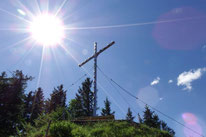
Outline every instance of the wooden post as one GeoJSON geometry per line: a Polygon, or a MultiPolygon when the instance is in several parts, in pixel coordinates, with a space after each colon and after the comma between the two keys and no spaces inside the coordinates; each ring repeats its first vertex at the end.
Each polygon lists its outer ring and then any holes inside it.
{"type": "Polygon", "coordinates": [[[97,108],[97,59],[98,55],[102,53],[104,51],[110,47],[114,44],[116,43],[114,41],[112,42],[102,49],[97,52],[97,44],[95,41],[94,46],[94,55],[93,55],[86,60],[80,64],[79,65],[80,68],[82,66],[91,60],[92,59],[94,59],[94,105],[93,116],[94,116],[98,115],[96,114],[97,108]]]}

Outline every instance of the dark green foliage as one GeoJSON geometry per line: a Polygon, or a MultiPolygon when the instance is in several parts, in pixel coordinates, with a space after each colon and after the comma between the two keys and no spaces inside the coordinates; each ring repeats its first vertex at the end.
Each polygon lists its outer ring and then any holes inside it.
{"type": "Polygon", "coordinates": [[[155,114],[153,110],[152,112],[146,104],[144,113],[143,118],[143,123],[148,126],[154,128],[155,128],[166,131],[169,133],[170,133],[170,135],[174,136],[175,134],[174,130],[173,130],[167,126],[167,125],[164,121],[160,121],[158,115],[155,114]]]}
{"type": "Polygon", "coordinates": [[[16,70],[18,71],[13,72],[11,77],[8,77],[6,73],[4,72],[1,74],[0,79],[0,136],[4,136],[4,137],[17,134],[17,128],[21,130],[22,126],[24,111],[24,107],[25,89],[27,86],[27,82],[33,78],[23,74],[22,71],[16,70]]]}
{"type": "Polygon", "coordinates": [[[51,113],[51,111],[52,111],[50,106],[51,100],[49,97],[46,101],[45,99],[44,106],[45,104],[44,110],[45,108],[45,113],[51,113]]]}
{"type": "Polygon", "coordinates": [[[52,112],[48,114],[45,114],[39,115],[38,119],[36,119],[34,120],[34,124],[28,123],[24,125],[24,128],[26,132],[25,131],[26,136],[33,137],[45,136],[46,131],[48,124],[51,119],[52,122],[50,123],[54,123],[62,121],[71,119],[69,114],[67,110],[65,109],[67,108],[57,108],[57,110],[52,112]]]}
{"type": "Polygon", "coordinates": [[[107,123],[103,123],[95,124],[91,130],[91,132],[90,132],[92,137],[103,137],[101,136],[110,137],[134,137],[138,135],[138,129],[126,122],[109,122],[107,123]]]}
{"type": "Polygon", "coordinates": [[[110,108],[111,103],[108,99],[107,97],[105,101],[104,100],[104,105],[105,105],[103,109],[102,107],[102,110],[101,115],[104,116],[114,115],[115,112],[113,112],[115,111],[111,112],[111,106],[110,108]]]}
{"type": "Polygon", "coordinates": [[[153,127],[156,128],[160,129],[160,123],[161,125],[158,115],[154,114],[153,119],[153,127]]]}
{"type": "Polygon", "coordinates": [[[52,120],[56,121],[71,120],[71,116],[66,107],[60,107],[55,110],[57,111],[54,111],[48,115],[50,116],[52,120]]]}
{"type": "MultiPolygon", "coordinates": [[[[64,121],[60,122],[53,122],[51,125],[49,135],[51,137],[172,137],[168,132],[162,131],[158,129],[153,128],[149,128],[148,126],[142,124],[137,127],[130,124],[131,123],[125,122],[111,122],[101,123],[97,123],[93,125],[87,125],[83,126],[74,124],[69,122],[70,121],[64,121]]],[[[42,135],[39,137],[43,137],[44,134],[41,132],[46,129],[44,125],[41,130],[40,128],[36,133],[32,132],[29,132],[28,136],[34,137],[34,135],[42,135]]]]}
{"type": "Polygon", "coordinates": [[[161,121],[161,128],[162,130],[166,130],[167,128],[167,124],[163,121],[161,121]]]}
{"type": "Polygon", "coordinates": [[[33,125],[34,119],[38,118],[38,116],[44,112],[44,99],[43,90],[40,88],[38,88],[34,93],[31,91],[27,94],[24,100],[24,105],[25,103],[24,110],[25,108],[24,113],[24,118],[26,121],[27,122],[31,122],[33,125]]]}
{"type": "Polygon", "coordinates": [[[152,129],[145,125],[140,125],[137,127],[134,126],[127,122],[108,122],[106,123],[99,123],[94,125],[90,127],[87,126],[88,130],[90,134],[90,137],[172,137],[168,133],[157,129],[152,129]]]}
{"type": "Polygon", "coordinates": [[[68,106],[69,113],[70,113],[72,118],[75,118],[80,117],[84,115],[84,113],[81,101],[79,96],[77,97],[75,98],[77,99],[72,99],[69,103],[69,108],[68,106]]]}
{"type": "MultiPolygon", "coordinates": [[[[27,86],[27,82],[33,78],[25,75],[20,71],[13,72],[11,77],[8,77],[4,71],[0,76],[0,136],[4,137],[15,136],[41,137],[45,136],[46,130],[48,126],[49,121],[52,121],[51,126],[49,132],[49,137],[103,137],[149,137],[149,136],[156,137],[169,137],[174,136],[175,132],[170,128],[167,125],[164,121],[159,120],[158,116],[146,106],[144,111],[143,120],[138,113],[139,123],[141,124],[135,124],[134,119],[132,112],[129,107],[126,119],[129,122],[117,122],[97,123],[87,124],[83,126],[78,125],[69,122],[72,118],[76,118],[84,116],[92,116],[93,112],[94,102],[94,98],[92,90],[91,92],[92,81],[88,78],[83,82],[77,93],[75,99],[70,100],[68,108],[66,105],[66,90],[64,90],[63,85],[61,85],[54,89],[48,100],[44,101],[43,89],[39,88],[34,92],[31,91],[27,94],[25,94],[25,90],[27,86]]],[[[105,106],[102,110],[102,115],[105,116],[113,115],[115,113],[111,111],[111,104],[107,98],[104,102],[105,106]]]]}
{"type": "Polygon", "coordinates": [[[88,131],[86,131],[86,129],[82,127],[78,126],[80,127],[73,128],[72,133],[73,136],[76,137],[87,137],[88,135],[88,131]]]}
{"type": "Polygon", "coordinates": [[[38,118],[39,115],[43,113],[44,109],[44,101],[43,90],[40,88],[38,88],[37,91],[36,90],[34,94],[35,94],[33,98],[32,107],[31,119],[32,121],[37,118],[38,118]]]}
{"type": "Polygon", "coordinates": [[[134,118],[135,118],[132,114],[132,112],[130,108],[128,108],[128,111],[126,116],[126,120],[130,122],[133,122],[134,118]]]}
{"type": "Polygon", "coordinates": [[[46,132],[45,132],[47,128],[46,124],[49,122],[44,121],[46,122],[43,121],[41,122],[45,124],[39,124],[42,126],[36,127],[32,126],[29,122],[28,124],[24,126],[25,130],[26,131],[24,135],[20,134],[19,136],[25,137],[29,136],[27,137],[44,137],[46,132]]]}
{"type": "Polygon", "coordinates": [[[88,116],[92,116],[93,114],[94,98],[93,92],[91,91],[92,81],[91,82],[90,78],[88,78],[82,83],[82,87],[80,87],[77,94],[76,95],[75,100],[73,100],[70,102],[69,109],[72,113],[73,116],[75,117],[88,116]]]}
{"type": "Polygon", "coordinates": [[[146,104],[145,109],[146,110],[142,113],[144,113],[143,118],[143,123],[150,127],[154,127],[154,123],[153,118],[154,112],[150,110],[148,106],[146,104]]]}
{"type": "Polygon", "coordinates": [[[143,121],[139,113],[138,114],[138,120],[141,125],[143,122],[143,121]]]}
{"type": "Polygon", "coordinates": [[[143,132],[141,132],[141,137],[172,137],[174,136],[165,131],[160,130],[155,128],[151,128],[146,125],[142,124],[139,126],[139,130],[143,132]]]}
{"type": "Polygon", "coordinates": [[[168,132],[172,135],[175,135],[175,131],[169,127],[167,125],[164,121],[160,121],[160,129],[168,132]]]}
{"type": "Polygon", "coordinates": [[[45,104],[46,104],[46,112],[50,112],[49,113],[56,110],[58,107],[66,107],[66,93],[67,91],[63,89],[63,85],[61,85],[56,88],[54,88],[53,93],[49,96],[51,96],[51,99],[48,99],[45,104]]]}
{"type": "Polygon", "coordinates": [[[72,130],[71,123],[64,121],[62,122],[56,122],[52,124],[51,123],[50,131],[50,135],[54,137],[74,137],[72,134],[72,130]]]}
{"type": "Polygon", "coordinates": [[[91,116],[93,115],[94,97],[92,90],[91,92],[92,80],[91,82],[90,78],[88,78],[82,83],[82,87],[78,90],[79,95],[81,96],[83,109],[85,114],[85,116],[91,116]]]}
{"type": "Polygon", "coordinates": [[[31,90],[26,96],[24,100],[24,105],[25,103],[24,108],[24,116],[23,116],[26,122],[31,122],[31,118],[32,108],[34,96],[33,97],[33,93],[31,90]]]}

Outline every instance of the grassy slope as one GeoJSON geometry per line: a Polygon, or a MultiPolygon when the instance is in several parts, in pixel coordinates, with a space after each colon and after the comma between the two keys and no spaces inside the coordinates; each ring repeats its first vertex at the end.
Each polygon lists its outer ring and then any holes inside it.
{"type": "MultiPolygon", "coordinates": [[[[72,123],[68,121],[61,121],[63,122],[59,122],[53,123],[51,124],[49,133],[49,137],[171,137],[167,132],[158,130],[159,129],[150,128],[145,125],[140,125],[137,127],[132,126],[130,123],[124,122],[109,122],[92,124],[88,124],[83,126],[72,123]]],[[[45,136],[46,127],[48,127],[45,125],[41,127],[32,128],[28,131],[28,136],[31,137],[41,137],[45,136]]]]}

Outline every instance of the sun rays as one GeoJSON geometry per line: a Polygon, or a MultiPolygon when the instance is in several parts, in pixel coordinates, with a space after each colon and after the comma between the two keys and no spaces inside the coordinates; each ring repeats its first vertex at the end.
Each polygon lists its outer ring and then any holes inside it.
{"type": "Polygon", "coordinates": [[[38,77],[37,82],[37,89],[40,85],[41,76],[42,72],[43,64],[44,61],[45,49],[47,47],[43,46],[42,51],[41,59],[40,64],[38,77]]]}
{"type": "Polygon", "coordinates": [[[21,20],[27,23],[32,23],[28,20],[27,20],[20,16],[14,14],[10,12],[0,8],[0,11],[5,13],[16,18],[21,20]]]}
{"type": "Polygon", "coordinates": [[[65,30],[89,30],[104,29],[122,28],[129,27],[139,26],[150,25],[156,24],[171,23],[177,22],[186,21],[197,19],[206,18],[206,16],[198,16],[200,17],[195,16],[193,17],[189,17],[181,18],[166,20],[157,21],[145,22],[141,23],[125,24],[113,25],[97,26],[81,27],[66,27],[65,30]]]}
{"type": "MultiPolygon", "coordinates": [[[[35,12],[34,14],[27,6],[25,6],[21,1],[15,0],[16,4],[18,4],[19,8],[17,9],[20,15],[22,16],[19,16],[13,13],[8,11],[1,8],[0,7],[0,12],[2,12],[8,15],[13,18],[15,18],[21,21],[24,25],[24,27],[15,27],[1,28],[0,26],[0,31],[11,31],[28,33],[28,37],[22,40],[20,40],[10,46],[5,47],[3,51],[10,49],[18,45],[22,44],[21,46],[23,49],[23,43],[25,43],[29,41],[31,43],[31,47],[27,53],[31,53],[34,48],[35,50],[36,45],[44,45],[42,48],[41,60],[39,68],[38,80],[37,85],[39,86],[40,82],[42,69],[45,56],[45,51],[47,48],[51,48],[54,61],[59,70],[59,65],[57,60],[56,47],[54,51],[53,47],[47,46],[48,45],[59,45],[59,48],[63,49],[78,65],[80,63],[79,62],[72,52],[68,50],[68,46],[67,48],[62,40],[69,41],[70,41],[74,43],[79,43],[67,36],[67,32],[69,31],[76,30],[83,30],[104,29],[119,28],[139,26],[150,25],[154,24],[169,23],[181,21],[186,21],[196,19],[201,17],[192,17],[177,19],[165,20],[159,21],[155,21],[139,23],[128,24],[112,25],[101,26],[79,27],[72,27],[68,25],[70,24],[65,24],[61,22],[58,16],[62,11],[62,10],[68,2],[68,0],[62,0],[62,1],[56,9],[56,11],[49,11],[50,9],[49,4],[49,0],[44,1],[44,3],[41,1],[40,3],[38,0],[34,0],[35,12]],[[42,2],[43,4],[45,6],[42,6],[42,2]],[[65,35],[64,33],[63,31],[65,31],[65,35]],[[43,9],[41,8],[44,7],[43,9]]],[[[22,60],[29,56],[28,54],[24,55],[22,55],[22,60]]],[[[86,72],[87,72],[85,68],[82,69],[86,72]]]]}
{"type": "Polygon", "coordinates": [[[69,0],[64,0],[54,15],[57,16],[64,6],[68,1],[69,0]]]}
{"type": "MultiPolygon", "coordinates": [[[[37,81],[37,87],[39,87],[41,82],[42,68],[43,70],[44,62],[46,56],[45,54],[47,49],[51,49],[52,51],[52,55],[55,60],[54,62],[60,71],[59,65],[57,59],[56,51],[52,47],[49,46],[54,45],[62,45],[64,36],[64,28],[63,24],[59,18],[58,19],[58,15],[67,2],[67,0],[65,0],[60,4],[58,9],[56,10],[58,11],[52,12],[55,14],[49,13],[49,1],[46,1],[46,4],[44,9],[43,10],[41,6],[40,8],[40,3],[36,0],[34,0],[34,4],[36,9],[36,13],[32,13],[32,11],[28,8],[20,1],[14,1],[16,6],[17,4],[19,7],[16,11],[21,15],[18,15],[12,12],[0,8],[0,12],[7,14],[9,18],[13,18],[18,20],[17,21],[23,22],[20,24],[15,24],[18,26],[14,27],[0,27],[0,31],[11,31],[23,33],[27,33],[29,35],[25,38],[20,40],[9,46],[5,46],[5,48],[1,49],[1,51],[5,51],[10,50],[14,48],[25,48],[25,43],[29,42],[31,47],[23,54],[17,56],[21,56],[18,62],[15,63],[14,66],[21,63],[22,62],[31,54],[33,50],[36,50],[35,46],[39,45],[43,45],[42,48],[41,55],[41,59],[39,67],[39,71],[37,81]],[[19,28],[18,25],[22,25],[19,28]],[[22,26],[23,23],[23,28],[22,26]]],[[[72,55],[73,59],[75,58],[72,55]]],[[[63,48],[64,50],[67,48],[63,48]]]]}
{"type": "MultiPolygon", "coordinates": [[[[166,23],[170,23],[183,21],[187,21],[200,18],[206,18],[204,17],[191,17],[174,19],[157,21],[144,22],[140,23],[127,24],[111,25],[100,26],[80,27],[72,27],[68,24],[64,24],[64,19],[62,16],[62,23],[58,16],[62,11],[64,7],[68,4],[68,0],[63,0],[56,9],[55,11],[50,11],[49,0],[42,1],[34,0],[35,13],[32,12],[29,7],[25,6],[21,1],[15,0],[14,2],[19,6],[17,11],[21,16],[15,14],[4,9],[0,8],[0,12],[2,12],[8,15],[13,18],[15,18],[23,23],[25,27],[0,27],[0,31],[11,31],[27,33],[28,37],[18,41],[10,46],[6,46],[3,50],[2,48],[1,51],[12,49],[18,45],[22,44],[20,47],[24,48],[24,43],[29,42],[31,43],[31,48],[27,52],[27,54],[21,56],[24,56],[20,59],[23,60],[35,49],[36,45],[43,45],[42,48],[41,60],[39,68],[38,80],[37,85],[39,86],[43,64],[45,56],[45,50],[50,47],[52,51],[52,56],[57,67],[60,69],[58,63],[56,51],[59,48],[63,49],[78,65],[80,63],[77,59],[64,43],[64,41],[69,41],[74,43],[79,46],[78,42],[77,42],[69,37],[68,36],[67,32],[70,32],[74,30],[87,30],[106,29],[119,28],[139,26],[166,23]],[[47,45],[59,45],[59,47],[54,49],[47,45]]],[[[82,69],[87,72],[85,68],[82,69]]]]}
{"type": "MultiPolygon", "coordinates": [[[[1,49],[0,52],[5,52],[6,50],[10,50],[14,48],[20,48],[25,49],[26,43],[28,42],[27,46],[29,46],[24,54],[18,55],[21,56],[15,65],[19,64],[23,62],[29,57],[33,56],[35,58],[39,58],[40,62],[38,62],[38,74],[37,79],[36,88],[42,86],[42,80],[44,73],[44,68],[48,67],[50,66],[46,66],[47,51],[50,50],[52,59],[54,59],[50,63],[56,67],[61,74],[62,70],[60,60],[61,53],[57,51],[62,50],[67,55],[61,54],[64,56],[65,60],[69,58],[75,61],[77,67],[79,63],[80,65],[79,56],[74,54],[76,53],[71,50],[75,48],[74,50],[86,47],[80,45],[81,41],[75,41],[69,33],[75,30],[77,31],[86,30],[95,30],[121,28],[133,27],[149,25],[168,23],[181,22],[188,21],[201,18],[206,18],[205,16],[197,17],[189,17],[183,18],[154,21],[142,22],[138,23],[124,24],[98,26],[80,27],[75,27],[75,23],[74,25],[64,23],[64,14],[62,11],[67,3],[68,5],[68,0],[62,0],[62,3],[59,4],[55,11],[50,11],[51,9],[49,6],[49,0],[44,0],[44,4],[42,7],[40,1],[36,0],[33,0],[36,11],[34,13],[30,8],[26,6],[19,0],[15,0],[19,6],[16,11],[19,15],[9,11],[0,8],[0,12],[7,14],[9,18],[14,18],[23,23],[17,25],[17,26],[0,27],[0,31],[11,31],[18,32],[29,35],[27,37],[19,40],[13,44],[9,45],[5,45],[5,48],[1,49]],[[66,42],[72,42],[76,47],[70,47],[70,45],[66,42]],[[39,52],[38,56],[32,55],[34,51],[39,52]],[[59,45],[57,46],[49,46],[51,45],[59,45]],[[41,46],[37,45],[43,45],[41,46]]],[[[123,115],[126,113],[123,109],[113,97],[110,97],[115,104],[121,111],[123,115]]],[[[109,97],[109,94],[103,86],[99,82],[98,84],[99,88],[109,97]]],[[[89,77],[93,77],[89,70],[82,66],[82,70],[87,73],[89,77]]],[[[71,14],[66,16],[72,16],[71,14]]],[[[62,75],[63,77],[66,75],[62,75]]]]}

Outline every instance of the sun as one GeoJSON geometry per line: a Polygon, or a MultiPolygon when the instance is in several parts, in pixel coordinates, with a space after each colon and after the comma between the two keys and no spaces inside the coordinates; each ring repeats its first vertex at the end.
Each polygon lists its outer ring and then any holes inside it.
{"type": "Polygon", "coordinates": [[[56,46],[61,43],[65,36],[64,31],[64,25],[62,21],[57,17],[51,14],[47,14],[49,13],[45,14],[42,14],[38,16],[34,17],[29,26],[29,32],[30,32],[33,39],[39,44],[43,46],[56,46]]]}

